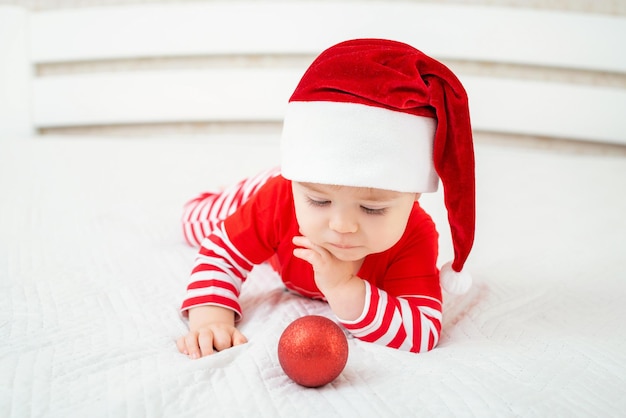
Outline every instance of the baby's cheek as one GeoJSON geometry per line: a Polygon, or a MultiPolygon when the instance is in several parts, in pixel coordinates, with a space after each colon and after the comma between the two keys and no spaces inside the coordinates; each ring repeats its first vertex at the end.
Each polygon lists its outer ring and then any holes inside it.
{"type": "Polygon", "coordinates": [[[376,252],[382,252],[387,250],[394,246],[401,238],[404,232],[404,229],[398,229],[396,228],[391,230],[387,229],[386,231],[376,235],[377,239],[373,239],[373,244],[376,248],[376,252]]]}
{"type": "Polygon", "coordinates": [[[300,204],[295,204],[296,220],[297,220],[299,233],[303,236],[307,236],[312,228],[311,226],[312,220],[311,214],[309,213],[308,208],[304,207],[300,204]]]}
{"type": "Polygon", "coordinates": [[[313,217],[307,216],[297,217],[298,221],[298,229],[300,234],[308,238],[312,241],[317,244],[323,228],[319,221],[313,217]]]}

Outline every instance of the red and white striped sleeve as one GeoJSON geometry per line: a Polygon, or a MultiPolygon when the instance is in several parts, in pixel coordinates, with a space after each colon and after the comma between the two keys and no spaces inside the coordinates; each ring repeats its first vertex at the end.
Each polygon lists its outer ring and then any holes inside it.
{"type": "Polygon", "coordinates": [[[395,297],[365,281],[366,289],[366,305],[360,317],[353,321],[339,321],[353,335],[360,340],[412,352],[424,352],[433,349],[438,343],[441,331],[442,313],[442,306],[441,301],[435,298],[426,296],[409,296],[395,297]]]}
{"type": "Polygon", "coordinates": [[[223,190],[216,192],[205,192],[185,203],[182,218],[183,234],[186,241],[191,246],[200,247],[202,240],[217,228],[217,224],[232,214],[255,193],[270,179],[280,174],[280,168],[276,167],[245,179],[223,190]]]}
{"type": "Polygon", "coordinates": [[[235,311],[237,319],[241,318],[242,312],[238,300],[242,285],[253,266],[234,246],[229,239],[221,221],[215,230],[203,241],[191,274],[186,296],[181,307],[182,314],[186,316],[190,308],[209,305],[221,306],[235,311]]]}

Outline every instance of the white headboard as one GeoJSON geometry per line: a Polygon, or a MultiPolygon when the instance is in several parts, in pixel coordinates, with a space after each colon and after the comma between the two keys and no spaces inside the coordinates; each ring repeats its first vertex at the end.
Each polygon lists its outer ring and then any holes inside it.
{"type": "Polygon", "coordinates": [[[451,66],[468,90],[474,129],[481,131],[626,144],[626,18],[620,16],[404,1],[252,2],[253,1],[163,3],[31,12],[14,7],[0,6],[0,57],[5,70],[0,76],[0,118],[5,119],[4,132],[35,133],[61,128],[168,123],[280,123],[287,100],[304,69],[319,52],[338,41],[360,37],[384,37],[406,42],[451,66]]]}

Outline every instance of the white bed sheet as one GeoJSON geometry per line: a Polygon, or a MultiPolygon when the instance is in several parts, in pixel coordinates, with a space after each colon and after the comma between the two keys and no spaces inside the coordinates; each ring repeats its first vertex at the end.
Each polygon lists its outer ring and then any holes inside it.
{"type": "MultiPolygon", "coordinates": [[[[256,269],[244,286],[242,301],[245,317],[240,326],[250,343],[193,362],[177,352],[173,341],[187,329],[178,311],[195,251],[183,243],[179,225],[182,202],[204,189],[220,186],[278,163],[277,139],[270,136],[220,138],[73,138],[51,137],[0,141],[0,416],[176,416],[403,416],[621,416],[626,410],[626,266],[626,156],[590,155],[484,143],[476,143],[478,213],[476,246],[468,264],[476,284],[464,297],[445,297],[442,339],[436,350],[418,356],[350,339],[348,364],[337,380],[319,389],[306,389],[291,382],[281,371],[275,350],[280,333],[293,319],[306,314],[331,315],[326,305],[284,292],[277,276],[265,265],[256,269]]],[[[450,258],[449,234],[440,194],[423,198],[442,232],[442,259],[450,258]]]]}

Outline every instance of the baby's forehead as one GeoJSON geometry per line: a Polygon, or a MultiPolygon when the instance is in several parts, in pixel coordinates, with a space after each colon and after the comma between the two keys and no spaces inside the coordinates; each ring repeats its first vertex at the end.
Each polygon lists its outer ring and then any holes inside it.
{"type": "Polygon", "coordinates": [[[343,192],[348,193],[362,200],[375,201],[386,201],[395,199],[403,193],[390,190],[366,187],[345,186],[341,185],[301,182],[300,184],[306,188],[316,192],[322,193],[343,192]]]}

